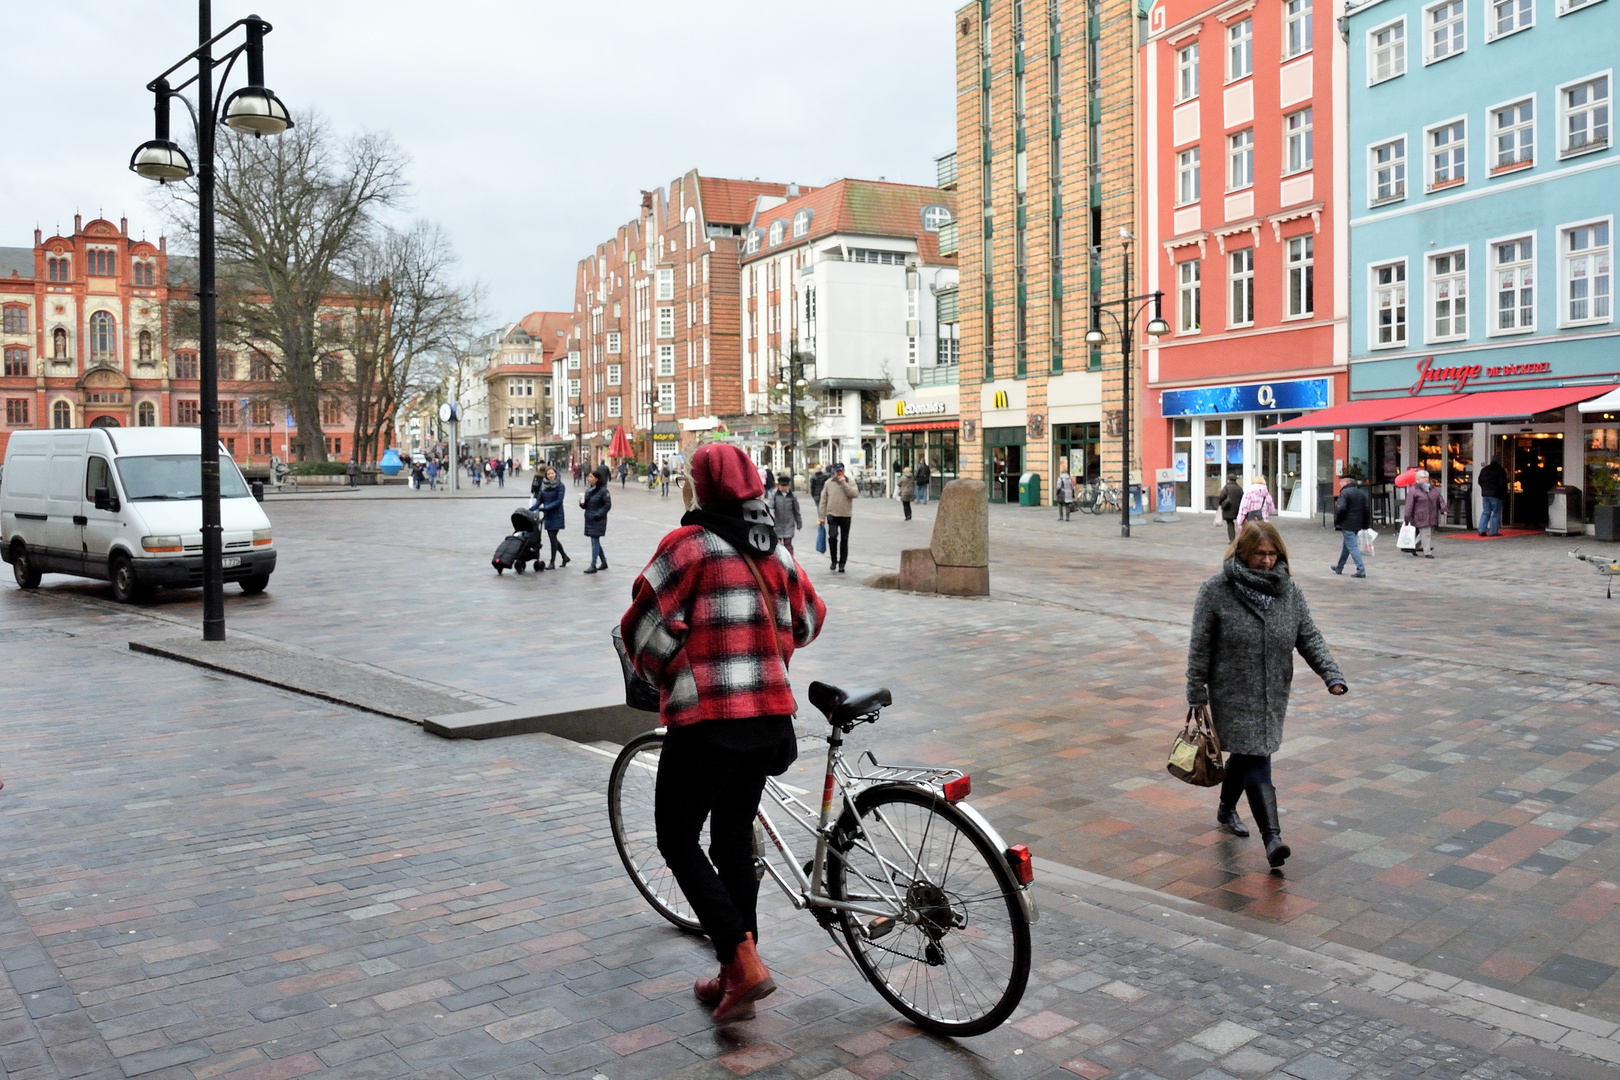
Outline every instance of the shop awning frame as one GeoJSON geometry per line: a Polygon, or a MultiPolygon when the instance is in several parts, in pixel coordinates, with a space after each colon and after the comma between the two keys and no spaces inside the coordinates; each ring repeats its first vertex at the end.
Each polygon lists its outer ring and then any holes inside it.
{"type": "Polygon", "coordinates": [[[1356,401],[1305,414],[1292,420],[1265,428],[1264,432],[1283,432],[1380,426],[1472,422],[1522,419],[1603,396],[1617,388],[1607,385],[1597,385],[1468,392],[1422,397],[1395,397],[1356,401]]]}

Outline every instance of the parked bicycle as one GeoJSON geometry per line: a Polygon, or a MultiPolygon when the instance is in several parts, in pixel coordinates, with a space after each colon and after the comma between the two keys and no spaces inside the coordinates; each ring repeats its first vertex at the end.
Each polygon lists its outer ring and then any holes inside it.
{"type": "MultiPolygon", "coordinates": [[[[807,696],[828,720],[828,749],[819,812],[798,797],[807,794],[769,777],[755,829],[756,870],[772,877],[796,910],[809,910],[882,997],[919,1028],[941,1035],[970,1037],[993,1029],[1007,1018],[1020,1002],[1031,966],[1031,926],[1039,916],[1030,890],[1033,874],[1031,855],[1025,845],[1008,845],[967,801],[971,780],[959,770],[918,766],[882,766],[868,749],[851,765],[843,755],[843,737],[860,724],[873,723],[892,700],[888,689],[850,691],[812,681],[807,696]],[[813,855],[802,862],[764,806],[774,803],[795,837],[813,839],[813,855]]],[[[609,815],[616,848],[635,886],[659,914],[688,933],[702,930],[657,848],[654,808],[655,779],[666,729],[659,728],[633,739],[616,758],[609,780],[609,815]]]]}
{"type": "Polygon", "coordinates": [[[1121,497],[1118,489],[1108,481],[1103,480],[1086,486],[1085,498],[1081,504],[1095,516],[1108,512],[1118,513],[1121,508],[1121,497]]]}

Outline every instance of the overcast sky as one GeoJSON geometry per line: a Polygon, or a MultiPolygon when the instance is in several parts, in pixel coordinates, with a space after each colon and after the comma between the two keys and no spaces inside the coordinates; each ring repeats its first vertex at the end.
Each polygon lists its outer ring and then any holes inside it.
{"type": "MultiPolygon", "coordinates": [[[[955,148],[953,0],[819,0],[810,4],[757,0],[558,2],[554,0],[214,0],[215,29],[252,11],[274,24],[266,43],[267,84],[294,110],[316,107],[338,131],[387,130],[411,157],[409,215],[438,221],[454,239],[466,277],[483,282],[492,321],[511,321],[532,310],[571,308],[574,263],[637,213],[640,190],[663,186],[693,166],[710,175],[821,184],[843,176],[932,184],[934,156],[955,148]]],[[[11,110],[0,168],[0,246],[29,246],[34,228],[71,230],[74,212],[129,217],[132,234],[155,238],[161,227],[149,184],[126,170],[132,149],[151,134],[151,102],[144,83],[195,45],[197,5],[183,0],[74,0],[6,7],[6,84],[25,107],[11,110]]]]}

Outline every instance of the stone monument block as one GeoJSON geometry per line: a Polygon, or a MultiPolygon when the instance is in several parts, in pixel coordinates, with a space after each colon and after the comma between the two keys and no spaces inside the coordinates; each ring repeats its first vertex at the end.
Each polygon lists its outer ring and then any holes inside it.
{"type": "Polygon", "coordinates": [[[934,561],[938,566],[987,567],[989,559],[989,533],[987,487],[983,480],[959,479],[946,483],[940,500],[930,546],[934,561]]]}
{"type": "Polygon", "coordinates": [[[902,549],[900,575],[900,589],[918,592],[934,592],[936,587],[936,564],[930,550],[926,548],[902,549]]]}

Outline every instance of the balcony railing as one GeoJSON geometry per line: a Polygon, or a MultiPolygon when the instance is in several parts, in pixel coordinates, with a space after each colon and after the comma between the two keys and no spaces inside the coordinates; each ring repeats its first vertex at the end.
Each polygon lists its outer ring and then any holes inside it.
{"type": "Polygon", "coordinates": [[[916,386],[936,386],[959,385],[959,362],[939,365],[920,367],[916,386]]]}

